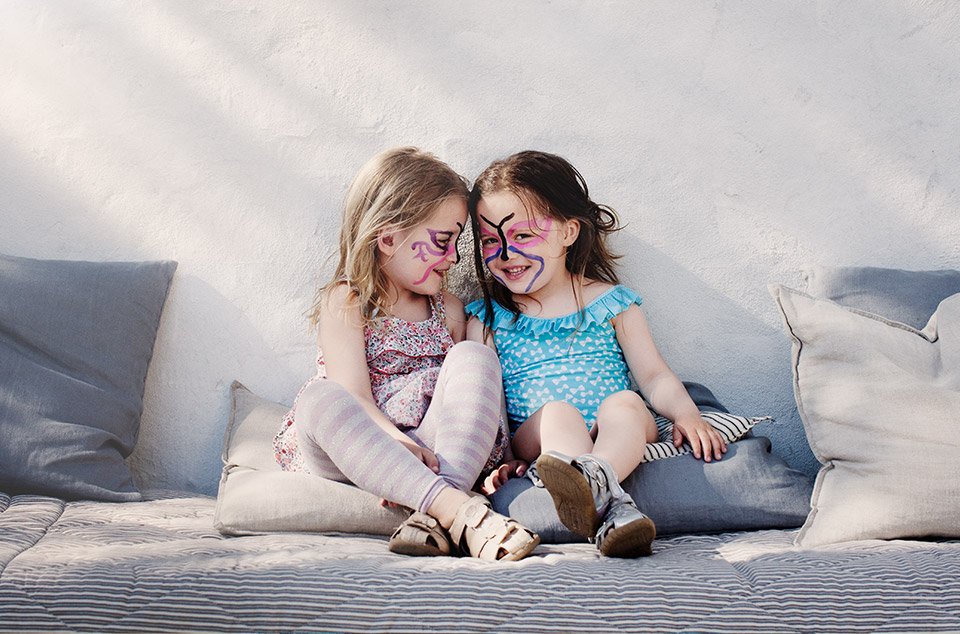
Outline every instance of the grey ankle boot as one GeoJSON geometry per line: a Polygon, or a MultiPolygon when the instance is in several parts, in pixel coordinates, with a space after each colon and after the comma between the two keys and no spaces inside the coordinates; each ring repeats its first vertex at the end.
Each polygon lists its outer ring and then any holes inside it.
{"type": "Polygon", "coordinates": [[[608,462],[592,454],[585,454],[573,460],[573,465],[582,472],[590,484],[601,520],[599,526],[591,540],[604,555],[615,557],[633,557],[652,554],[651,544],[656,534],[654,522],[639,510],[632,498],[620,485],[616,473],[608,462]]]}

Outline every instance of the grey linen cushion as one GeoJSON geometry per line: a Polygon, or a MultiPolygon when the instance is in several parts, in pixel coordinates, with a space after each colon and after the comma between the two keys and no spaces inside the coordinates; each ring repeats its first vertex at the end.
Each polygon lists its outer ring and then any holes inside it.
{"type": "Polygon", "coordinates": [[[799,545],[810,546],[850,540],[935,536],[960,537],[960,504],[957,457],[960,452],[960,427],[955,416],[960,409],[960,293],[946,298],[922,330],[872,314],[848,308],[780,286],[770,287],[782,314],[786,331],[793,340],[794,391],[801,419],[813,452],[823,465],[814,486],[811,511],[798,536],[799,545]]]}
{"type": "Polygon", "coordinates": [[[816,266],[805,270],[807,295],[837,302],[841,305],[865,311],[920,329],[924,327],[941,301],[947,297],[960,292],[960,270],[941,270],[919,271],[873,267],[838,267],[816,266]]]}
{"type": "Polygon", "coordinates": [[[0,472],[0,489],[10,493],[35,493],[76,500],[133,501],[141,499],[124,459],[132,452],[137,438],[146,376],[165,299],[177,263],[170,261],[146,262],[97,262],[42,260],[0,255],[0,472]]]}
{"type": "MultiPolygon", "coordinates": [[[[224,464],[215,516],[215,526],[223,534],[240,535],[282,531],[353,532],[385,535],[390,534],[409,512],[381,508],[377,497],[351,485],[329,481],[311,474],[281,471],[273,456],[272,440],[288,408],[258,396],[236,381],[232,387],[233,408],[224,443],[224,464]]],[[[803,474],[791,470],[779,459],[769,453],[769,442],[762,437],[737,441],[722,461],[708,465],[688,455],[660,459],[642,466],[635,479],[640,499],[661,516],[657,523],[662,532],[697,532],[780,526],[798,526],[807,515],[811,483],[803,474]]],[[[540,534],[546,544],[580,540],[561,525],[548,494],[525,478],[512,480],[492,498],[496,509],[509,512],[540,534]]],[[[718,411],[724,409],[704,386],[686,383],[687,389],[704,410],[718,411]]]]}
{"type": "MultiPolygon", "coordinates": [[[[770,452],[770,442],[767,438],[750,436],[729,444],[728,451],[720,461],[706,463],[688,454],[642,463],[622,484],[641,510],[654,520],[659,535],[794,527],[799,526],[807,516],[812,483],[803,473],[789,468],[782,460],[770,452]]],[[[584,541],[560,522],[550,495],[545,489],[537,487],[527,478],[512,479],[492,496],[493,507],[499,512],[513,517],[539,534],[544,544],[584,541]]]]}

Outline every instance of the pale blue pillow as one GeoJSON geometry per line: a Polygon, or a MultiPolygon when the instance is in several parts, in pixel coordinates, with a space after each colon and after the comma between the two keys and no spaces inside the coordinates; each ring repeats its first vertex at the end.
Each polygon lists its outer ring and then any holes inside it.
{"type": "Polygon", "coordinates": [[[135,501],[141,499],[124,459],[133,451],[138,432],[145,380],[166,295],[177,264],[171,261],[149,262],[96,262],[41,260],[0,255],[0,472],[0,490],[10,493],[35,493],[65,498],[113,501],[135,501]]]}

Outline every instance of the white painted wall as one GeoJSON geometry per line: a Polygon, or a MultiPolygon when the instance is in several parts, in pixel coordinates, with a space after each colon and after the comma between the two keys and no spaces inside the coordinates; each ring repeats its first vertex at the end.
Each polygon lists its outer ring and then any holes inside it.
{"type": "Polygon", "coordinates": [[[163,317],[148,385],[140,443],[133,459],[142,484],[215,492],[230,382],[237,378],[264,396],[288,403],[313,368],[313,339],[302,318],[334,243],[341,200],[356,169],[378,149],[409,143],[434,151],[471,179],[492,159],[529,147],[563,154],[582,170],[596,199],[616,207],[628,225],[617,238],[625,280],[645,295],[647,311],[664,355],[682,377],[708,384],[737,413],[775,415],[780,421],[763,429],[792,464],[810,466],[809,456],[794,447],[800,430],[790,387],[789,346],[765,286],[772,281],[800,285],[802,268],[811,264],[861,264],[915,268],[960,268],[960,7],[949,1],[810,2],[654,0],[635,2],[330,2],[59,1],[9,0],[0,4],[0,251],[15,255],[75,259],[178,259],[180,266],[163,317]]]}

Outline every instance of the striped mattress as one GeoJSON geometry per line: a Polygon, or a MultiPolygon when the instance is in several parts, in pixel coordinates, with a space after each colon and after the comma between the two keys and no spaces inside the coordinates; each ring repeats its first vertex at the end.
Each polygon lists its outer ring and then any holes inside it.
{"type": "Polygon", "coordinates": [[[867,541],[803,550],[792,545],[794,531],[779,530],[671,537],[655,541],[654,556],[637,560],[603,559],[590,544],[541,545],[532,557],[517,563],[492,563],[463,558],[409,558],[388,553],[384,537],[292,533],[245,537],[223,537],[211,527],[215,499],[167,493],[141,503],[64,502],[55,498],[0,495],[0,631],[310,631],[563,632],[567,631],[834,632],[960,631],[960,541],[867,541]]]}

